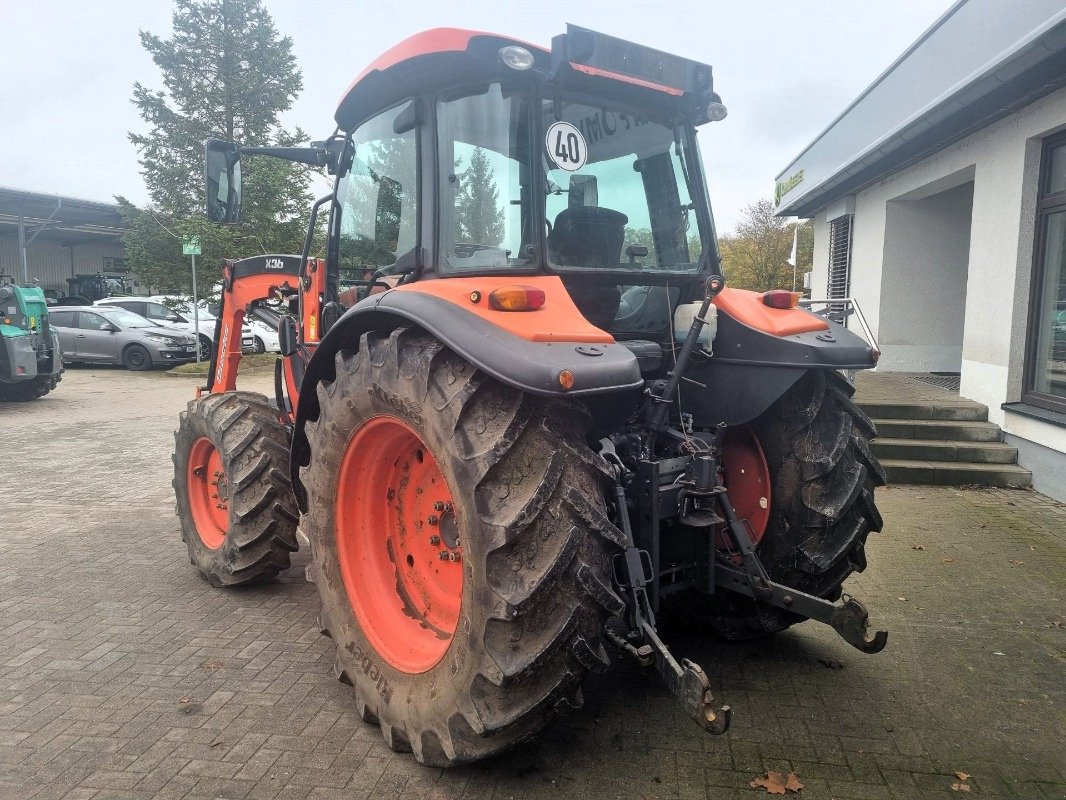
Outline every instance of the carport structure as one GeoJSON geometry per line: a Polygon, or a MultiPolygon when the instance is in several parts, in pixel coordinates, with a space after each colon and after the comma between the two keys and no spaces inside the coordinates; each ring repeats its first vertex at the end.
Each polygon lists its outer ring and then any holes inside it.
{"type": "Polygon", "coordinates": [[[124,250],[122,242],[125,226],[116,205],[70,197],[0,187],[0,274],[8,274],[23,282],[38,281],[43,288],[66,292],[66,279],[74,274],[125,271],[124,250]]]}

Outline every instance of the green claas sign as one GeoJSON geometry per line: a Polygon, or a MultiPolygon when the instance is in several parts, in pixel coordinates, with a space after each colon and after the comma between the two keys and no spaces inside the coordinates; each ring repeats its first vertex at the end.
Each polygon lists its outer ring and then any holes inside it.
{"type": "Polygon", "coordinates": [[[776,183],[775,190],[775,206],[780,204],[781,198],[797,186],[803,181],[804,174],[804,170],[799,170],[791,176],[776,183]]]}
{"type": "Polygon", "coordinates": [[[201,240],[200,236],[187,235],[183,237],[183,255],[201,255],[201,240]]]}

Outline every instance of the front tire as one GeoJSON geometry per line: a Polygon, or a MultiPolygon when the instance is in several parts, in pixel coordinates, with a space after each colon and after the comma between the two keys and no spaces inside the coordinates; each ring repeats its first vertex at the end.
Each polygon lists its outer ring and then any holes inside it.
{"type": "Polygon", "coordinates": [[[217,587],[241,585],[273,577],[290,566],[290,553],[297,549],[296,532],[298,513],[288,477],[288,435],[276,411],[264,395],[246,392],[208,394],[190,402],[180,417],[174,453],[176,510],[191,560],[206,581],[217,587]]]}
{"type": "Polygon", "coordinates": [[[151,356],[148,350],[143,345],[137,344],[131,344],[126,347],[122,354],[122,362],[129,370],[136,371],[146,371],[152,368],[153,364],[151,356]]]}
{"type": "Polygon", "coordinates": [[[336,674],[352,686],[361,718],[379,727],[392,750],[411,751],[423,765],[444,766],[484,759],[536,734],[561,709],[581,703],[580,685],[588,673],[602,671],[610,663],[601,640],[606,619],[624,608],[611,587],[609,566],[623,539],[604,514],[602,461],[584,445],[590,419],[579,405],[529,396],[494,381],[423,333],[405,328],[388,335],[364,334],[358,351],[337,353],[335,379],[318,384],[320,416],[306,425],[311,462],[300,472],[310,509],[303,523],[312,547],[312,577],[322,597],[321,627],[336,643],[336,674]]]}
{"type": "Polygon", "coordinates": [[[263,354],[266,352],[266,348],[264,340],[260,336],[255,336],[253,346],[253,354],[263,354]]]}

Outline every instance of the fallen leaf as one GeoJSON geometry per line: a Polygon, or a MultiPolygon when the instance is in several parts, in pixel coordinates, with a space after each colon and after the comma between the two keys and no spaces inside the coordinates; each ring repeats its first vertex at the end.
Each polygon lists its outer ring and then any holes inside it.
{"type": "Polygon", "coordinates": [[[1009,564],[1014,565],[1021,565],[1025,563],[1024,561],[1018,560],[1010,560],[1009,564]]]}
{"type": "Polygon", "coordinates": [[[899,596],[898,599],[900,601],[907,601],[908,599],[907,597],[903,596],[899,596]]]}
{"type": "Polygon", "coordinates": [[[941,560],[945,563],[953,563],[955,559],[951,558],[944,558],[941,560]]]}
{"type": "Polygon", "coordinates": [[[214,748],[223,744],[224,744],[224,740],[219,740],[209,745],[210,748],[214,748]]]}
{"type": "Polygon", "coordinates": [[[914,550],[921,551],[925,550],[925,546],[923,545],[912,545],[912,549],[914,550]]]}
{"type": "Polygon", "coordinates": [[[214,670],[219,669],[225,666],[222,661],[214,660],[208,660],[202,665],[206,669],[214,670]]]}
{"type": "Polygon", "coordinates": [[[818,658],[818,662],[830,669],[838,670],[844,668],[844,664],[834,659],[828,659],[818,658]]]}
{"type": "Polygon", "coordinates": [[[183,697],[181,698],[180,699],[180,703],[185,704],[190,702],[192,698],[188,697],[183,697]]]}
{"type": "Polygon", "coordinates": [[[952,783],[951,788],[953,791],[970,793],[972,790],[970,785],[965,783],[952,783]]]}
{"type": "Polygon", "coordinates": [[[764,788],[768,794],[777,795],[783,795],[787,791],[797,793],[801,791],[804,787],[794,772],[790,772],[786,776],[776,771],[767,771],[766,775],[751,781],[749,785],[752,789],[764,788]]]}
{"type": "Polygon", "coordinates": [[[970,774],[963,772],[957,771],[953,773],[957,779],[964,782],[969,780],[971,776],[970,774]]]}

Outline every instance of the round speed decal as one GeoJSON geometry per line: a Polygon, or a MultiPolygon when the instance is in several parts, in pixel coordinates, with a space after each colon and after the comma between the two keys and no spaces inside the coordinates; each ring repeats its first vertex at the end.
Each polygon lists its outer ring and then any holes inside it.
{"type": "Polygon", "coordinates": [[[587,158],[587,148],[585,140],[578,128],[568,122],[555,122],[547,130],[545,144],[549,158],[561,169],[572,172],[580,169],[585,165],[587,158]]]}

